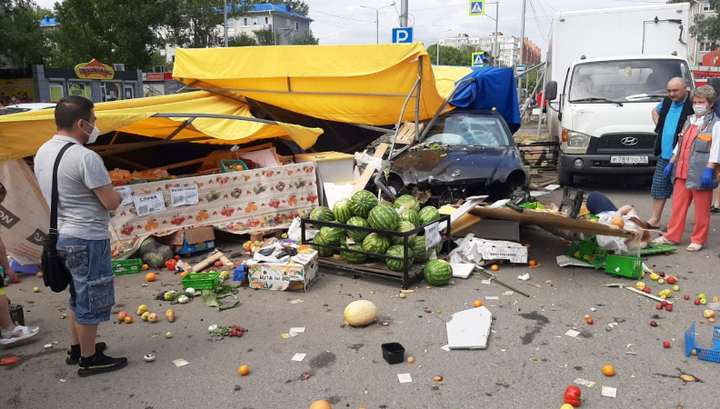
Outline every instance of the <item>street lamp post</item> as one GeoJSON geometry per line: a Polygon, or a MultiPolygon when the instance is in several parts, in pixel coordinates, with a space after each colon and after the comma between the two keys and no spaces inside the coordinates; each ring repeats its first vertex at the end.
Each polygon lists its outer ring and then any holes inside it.
{"type": "Polygon", "coordinates": [[[227,0],[224,0],[224,45],[227,49],[228,45],[228,34],[227,13],[227,0]]]}
{"type": "Polygon", "coordinates": [[[485,4],[490,5],[496,5],[496,11],[494,20],[491,16],[487,16],[495,21],[494,43],[491,49],[494,62],[495,62],[495,66],[499,66],[497,62],[499,51],[498,38],[499,6],[499,2],[498,1],[494,2],[489,2],[485,4]]]}
{"type": "Polygon", "coordinates": [[[377,8],[372,7],[363,5],[360,5],[360,7],[375,10],[376,12],[376,21],[375,19],[376,27],[376,43],[380,44],[379,43],[379,10],[385,8],[396,5],[394,1],[393,3],[388,5],[377,8]]]}
{"type": "Polygon", "coordinates": [[[436,47],[436,65],[441,65],[439,64],[440,52],[440,34],[447,32],[452,30],[453,29],[448,29],[438,33],[438,41],[436,47]]]}

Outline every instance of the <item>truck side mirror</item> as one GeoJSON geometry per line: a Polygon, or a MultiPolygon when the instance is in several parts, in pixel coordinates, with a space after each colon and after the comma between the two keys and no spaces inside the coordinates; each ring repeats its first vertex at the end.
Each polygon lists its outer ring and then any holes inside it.
{"type": "Polygon", "coordinates": [[[545,93],[545,99],[549,101],[554,101],[557,97],[557,82],[555,81],[550,81],[546,84],[545,93]]]}

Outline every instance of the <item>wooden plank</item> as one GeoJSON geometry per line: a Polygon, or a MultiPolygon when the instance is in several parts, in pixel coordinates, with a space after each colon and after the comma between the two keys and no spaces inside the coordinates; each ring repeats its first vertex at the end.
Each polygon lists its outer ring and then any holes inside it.
{"type": "MultiPolygon", "coordinates": [[[[413,143],[416,139],[415,128],[415,124],[411,122],[405,122],[398,131],[398,135],[396,141],[397,144],[408,145],[413,143]]],[[[419,126],[419,132],[423,132],[422,131],[425,125],[421,123],[419,126]]]]}
{"type": "Polygon", "coordinates": [[[222,252],[217,252],[212,254],[204,260],[192,267],[192,271],[195,272],[199,272],[203,270],[205,268],[217,261],[221,259],[220,258],[224,256],[222,252]]]}
{"type": "MultiPolygon", "coordinates": [[[[367,184],[370,180],[376,170],[374,166],[369,164],[363,172],[360,178],[356,184],[350,195],[351,196],[357,192],[364,189],[367,184]]],[[[389,147],[389,145],[385,143],[381,143],[377,148],[373,158],[381,159],[384,154],[389,147]]]]}

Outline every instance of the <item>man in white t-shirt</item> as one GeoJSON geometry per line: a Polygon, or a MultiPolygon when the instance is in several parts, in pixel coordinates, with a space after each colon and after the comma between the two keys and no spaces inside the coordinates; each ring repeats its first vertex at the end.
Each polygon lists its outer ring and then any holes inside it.
{"type": "Polygon", "coordinates": [[[60,100],[55,108],[57,134],[40,148],[35,157],[35,173],[45,200],[51,205],[53,167],[58,154],[66,145],[70,145],[61,159],[57,174],[58,192],[58,254],[73,277],[70,283],[70,309],[71,343],[65,362],[70,365],[79,364],[78,375],[85,376],[121,369],[127,365],[127,358],[112,358],[103,354],[106,344],[95,342],[99,323],[109,321],[114,300],[114,277],[112,267],[109,229],[109,211],[117,209],[122,198],[113,188],[103,161],[99,155],[83,146],[96,141],[100,131],[95,125],[94,105],[90,100],[77,96],[71,96],[60,100]]]}

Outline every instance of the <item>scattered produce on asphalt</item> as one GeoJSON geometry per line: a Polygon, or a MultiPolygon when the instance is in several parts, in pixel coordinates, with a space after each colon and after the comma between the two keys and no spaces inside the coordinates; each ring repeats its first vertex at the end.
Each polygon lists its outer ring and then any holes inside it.
{"type": "MultiPolygon", "coordinates": [[[[366,326],[377,321],[377,308],[373,302],[366,300],[357,300],[347,305],[344,311],[344,318],[347,325],[358,327],[366,326]]],[[[399,296],[404,299],[404,292],[399,296]]]]}
{"type": "Polygon", "coordinates": [[[441,376],[434,376],[433,379],[434,381],[439,382],[443,381],[443,377],[441,376]]]}
{"type": "Polygon", "coordinates": [[[663,347],[666,348],[670,348],[671,346],[670,342],[666,341],[664,342],[663,343],[663,347]]]}
{"type": "Polygon", "coordinates": [[[118,314],[117,318],[119,322],[124,322],[126,317],[129,315],[124,311],[120,311],[118,314]]]}
{"type": "Polygon", "coordinates": [[[581,396],[581,391],[579,387],[575,385],[568,385],[564,393],[564,403],[571,405],[573,407],[580,407],[582,403],[583,398],[581,396]]]}
{"type": "Polygon", "coordinates": [[[615,374],[615,370],[614,366],[610,365],[604,365],[602,369],[602,373],[606,376],[614,376],[615,374]]]}
{"type": "Polygon", "coordinates": [[[169,339],[173,337],[173,333],[171,332],[166,332],[165,336],[167,340],[168,339],[169,339]]]}
{"type": "Polygon", "coordinates": [[[238,371],[241,376],[245,376],[249,374],[250,370],[249,366],[247,365],[241,365],[238,370],[238,371]]]}

